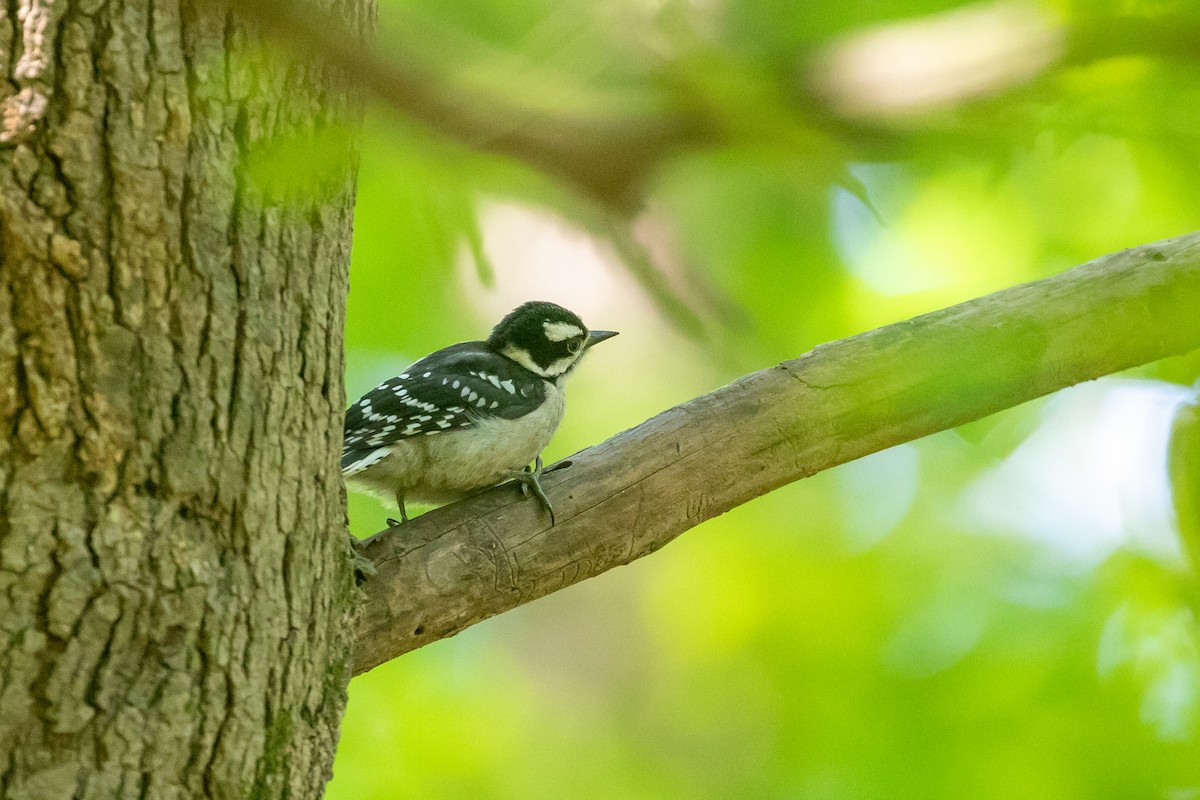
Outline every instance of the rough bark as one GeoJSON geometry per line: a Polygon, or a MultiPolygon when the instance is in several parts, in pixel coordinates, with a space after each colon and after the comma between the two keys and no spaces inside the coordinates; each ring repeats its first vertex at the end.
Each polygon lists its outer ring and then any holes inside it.
{"type": "Polygon", "coordinates": [[[797,359],[751,374],[711,394],[690,401],[570,458],[570,468],[548,474],[542,482],[557,511],[553,529],[535,501],[523,501],[512,486],[503,486],[374,535],[363,549],[376,568],[359,623],[354,668],[359,673],[410,650],[454,634],[479,621],[653,552],[693,526],[780,486],[853,459],[991,414],[1073,384],[1200,347],[1200,232],[1102,258],[1058,275],[817,348],[797,359]]]}
{"type": "MultiPolygon", "coordinates": [[[[7,798],[318,797],[329,773],[348,677],[346,619],[354,588],[346,555],[343,491],[336,464],[343,407],[341,343],[353,196],[354,157],[349,145],[332,157],[315,196],[257,182],[250,167],[260,148],[281,141],[303,144],[355,115],[355,104],[339,79],[320,68],[279,59],[256,31],[220,4],[171,0],[10,0],[0,5],[0,68],[5,76],[0,156],[0,651],[0,796],[7,798]]],[[[368,0],[328,0],[352,31],[365,31],[373,14],[368,0]]]]}

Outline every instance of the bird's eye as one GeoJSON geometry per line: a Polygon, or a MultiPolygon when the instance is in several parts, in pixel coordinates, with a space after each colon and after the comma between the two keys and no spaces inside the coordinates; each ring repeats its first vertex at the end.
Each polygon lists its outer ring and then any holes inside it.
{"type": "Polygon", "coordinates": [[[578,353],[582,345],[582,340],[574,340],[569,343],[568,346],[569,351],[573,354],[578,353]]]}

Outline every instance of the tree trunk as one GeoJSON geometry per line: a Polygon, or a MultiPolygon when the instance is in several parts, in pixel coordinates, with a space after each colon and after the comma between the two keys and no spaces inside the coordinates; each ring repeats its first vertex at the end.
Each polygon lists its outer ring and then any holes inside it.
{"type": "MultiPolygon", "coordinates": [[[[337,463],[344,406],[342,340],[353,195],[354,153],[342,144],[319,179],[301,193],[256,177],[256,153],[271,142],[338,141],[326,133],[357,114],[346,86],[325,69],[284,61],[250,26],[220,4],[171,0],[20,0],[0,4],[0,65],[8,78],[0,138],[0,625],[0,796],[11,798],[316,797],[328,778],[347,684],[353,581],[347,554],[343,494],[337,463]]],[[[326,7],[363,33],[374,15],[369,0],[328,0],[326,7]]]]}

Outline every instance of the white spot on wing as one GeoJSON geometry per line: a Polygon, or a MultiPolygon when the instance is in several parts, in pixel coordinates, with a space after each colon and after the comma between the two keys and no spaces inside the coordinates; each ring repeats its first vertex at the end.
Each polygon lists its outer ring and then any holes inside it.
{"type": "Polygon", "coordinates": [[[342,474],[348,476],[355,475],[367,469],[380,461],[390,453],[390,448],[381,448],[369,452],[357,460],[342,468],[342,474]]]}

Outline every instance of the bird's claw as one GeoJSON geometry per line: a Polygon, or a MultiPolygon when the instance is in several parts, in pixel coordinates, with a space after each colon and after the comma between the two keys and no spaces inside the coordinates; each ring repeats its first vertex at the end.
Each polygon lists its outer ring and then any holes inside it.
{"type": "Polygon", "coordinates": [[[553,508],[540,483],[540,477],[543,473],[543,462],[540,455],[535,458],[535,463],[532,469],[527,465],[523,470],[514,473],[513,478],[519,482],[523,496],[528,497],[532,494],[538,499],[549,514],[551,526],[555,526],[555,516],[553,508]]]}
{"type": "Polygon", "coordinates": [[[393,528],[409,521],[402,492],[396,491],[395,498],[398,509],[400,513],[401,519],[397,520],[393,518],[387,518],[386,522],[389,528],[393,528]]]}

